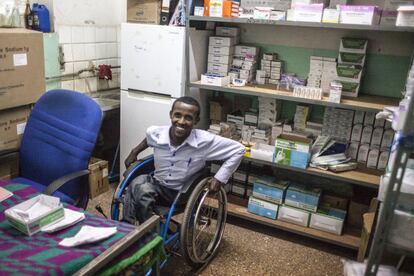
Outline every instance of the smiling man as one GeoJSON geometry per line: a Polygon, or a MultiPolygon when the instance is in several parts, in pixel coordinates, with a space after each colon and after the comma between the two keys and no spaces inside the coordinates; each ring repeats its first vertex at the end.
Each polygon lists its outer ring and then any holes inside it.
{"type": "MultiPolygon", "coordinates": [[[[167,204],[172,203],[176,195],[185,183],[194,181],[197,173],[205,167],[206,161],[220,160],[225,162],[209,183],[210,190],[218,191],[221,185],[225,184],[239,165],[245,150],[243,145],[233,140],[215,135],[203,130],[193,129],[200,119],[200,105],[196,100],[190,97],[181,97],[174,102],[170,112],[171,126],[152,126],[147,129],[146,138],[135,148],[131,152],[125,161],[125,166],[128,167],[137,160],[138,154],[149,147],[154,148],[154,159],[155,171],[153,176],[147,175],[142,175],[134,179],[126,193],[124,201],[123,216],[125,220],[131,223],[141,223],[151,216],[156,202],[167,204]]],[[[184,203],[187,197],[183,196],[180,203],[184,203]]]]}

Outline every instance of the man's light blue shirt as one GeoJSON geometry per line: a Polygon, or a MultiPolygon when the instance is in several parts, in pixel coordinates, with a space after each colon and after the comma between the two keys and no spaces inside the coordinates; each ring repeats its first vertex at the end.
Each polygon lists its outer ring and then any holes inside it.
{"type": "Polygon", "coordinates": [[[194,181],[193,178],[197,172],[204,168],[207,161],[220,160],[225,161],[214,177],[222,183],[226,183],[230,177],[238,167],[242,159],[245,149],[243,145],[233,140],[212,134],[206,131],[197,129],[193,129],[190,135],[179,147],[171,146],[169,132],[171,126],[152,126],[147,129],[146,137],[148,146],[153,147],[154,151],[155,169],[154,177],[163,185],[171,189],[178,190],[189,181],[194,181]]]}

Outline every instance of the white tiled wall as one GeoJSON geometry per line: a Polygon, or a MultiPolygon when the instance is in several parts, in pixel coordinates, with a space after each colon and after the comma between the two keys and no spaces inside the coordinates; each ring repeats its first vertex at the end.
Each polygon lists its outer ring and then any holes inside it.
{"type": "MultiPolygon", "coordinates": [[[[55,28],[59,35],[59,43],[62,47],[65,62],[64,67],[61,73],[66,74],[76,73],[80,70],[86,69],[92,65],[98,66],[104,64],[114,66],[120,66],[120,25],[104,26],[92,26],[84,25],[80,26],[62,25],[56,25],[55,28]]],[[[79,77],[75,77],[71,80],[64,80],[62,83],[62,88],[67,89],[73,89],[82,92],[93,92],[101,89],[114,88],[119,87],[120,77],[120,69],[112,69],[112,80],[99,80],[98,77],[88,72],[82,73],[79,77]]]]}

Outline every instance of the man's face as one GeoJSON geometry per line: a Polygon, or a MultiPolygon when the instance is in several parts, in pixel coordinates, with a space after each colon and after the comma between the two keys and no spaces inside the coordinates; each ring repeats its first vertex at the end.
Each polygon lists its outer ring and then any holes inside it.
{"type": "Polygon", "coordinates": [[[172,138],[176,140],[184,141],[190,134],[195,124],[197,124],[199,120],[197,113],[198,112],[197,107],[192,105],[181,102],[176,102],[174,109],[170,112],[171,124],[172,124],[171,131],[172,138]]]}

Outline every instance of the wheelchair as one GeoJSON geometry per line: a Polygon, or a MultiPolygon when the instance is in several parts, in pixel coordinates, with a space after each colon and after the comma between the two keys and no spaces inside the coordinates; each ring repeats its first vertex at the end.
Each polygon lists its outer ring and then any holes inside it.
{"type": "MultiPolygon", "coordinates": [[[[180,251],[187,263],[194,268],[199,268],[207,264],[215,255],[220,244],[224,232],[227,215],[227,198],[225,190],[221,187],[219,191],[215,193],[210,192],[208,185],[209,176],[207,172],[203,171],[197,174],[196,180],[191,183],[186,183],[176,196],[171,206],[156,206],[154,209],[155,213],[161,216],[161,221],[160,234],[163,239],[165,248],[167,252],[167,257],[180,251]],[[172,217],[184,211],[184,215],[180,227],[174,231],[170,229],[172,225],[172,217]],[[181,206],[177,205],[181,196],[188,195],[187,193],[191,193],[185,205],[181,206]]],[[[111,217],[115,220],[121,220],[121,211],[123,200],[125,193],[133,179],[139,175],[146,174],[153,174],[154,167],[152,155],[133,164],[124,174],[124,179],[118,186],[115,192],[111,207],[111,217]]],[[[161,269],[166,263],[168,258],[161,265],[161,269]]]]}

